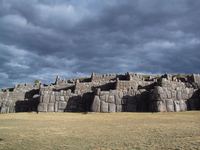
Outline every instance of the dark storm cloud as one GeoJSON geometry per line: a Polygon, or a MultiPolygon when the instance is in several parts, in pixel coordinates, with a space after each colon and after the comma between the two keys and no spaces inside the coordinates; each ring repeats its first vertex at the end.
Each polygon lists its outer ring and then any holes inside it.
{"type": "Polygon", "coordinates": [[[83,75],[88,75],[92,72],[98,72],[102,73],[109,72],[125,72],[130,71],[135,72],[158,73],[172,72],[183,73],[195,73],[200,72],[200,19],[199,21],[200,12],[199,8],[200,4],[199,0],[170,0],[166,1],[154,0],[138,0],[134,1],[130,0],[123,1],[111,0],[79,0],[75,1],[69,0],[8,0],[0,0],[0,87],[9,86],[21,82],[31,82],[36,79],[40,79],[46,82],[52,81],[57,74],[68,78],[83,75]]]}

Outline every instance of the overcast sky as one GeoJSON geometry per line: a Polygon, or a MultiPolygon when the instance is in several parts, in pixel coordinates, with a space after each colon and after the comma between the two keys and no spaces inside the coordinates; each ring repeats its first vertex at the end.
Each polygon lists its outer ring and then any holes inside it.
{"type": "Polygon", "coordinates": [[[54,81],[56,74],[67,78],[90,75],[91,72],[105,73],[108,72],[125,72],[162,73],[200,73],[200,0],[99,0],[0,0],[0,87],[8,87],[18,83],[33,82],[36,78],[46,83],[54,81]]]}

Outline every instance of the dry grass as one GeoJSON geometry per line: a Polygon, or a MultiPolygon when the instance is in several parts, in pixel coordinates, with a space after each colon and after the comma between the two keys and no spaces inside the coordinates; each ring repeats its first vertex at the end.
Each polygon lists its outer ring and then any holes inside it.
{"type": "Polygon", "coordinates": [[[38,114],[32,113],[4,114],[0,114],[0,149],[4,150],[8,149],[19,150],[26,150],[49,149],[53,150],[62,149],[94,149],[98,150],[111,149],[175,149],[200,149],[200,112],[182,112],[180,113],[115,113],[111,114],[95,113],[84,114],[74,113],[42,113],[38,114]]]}

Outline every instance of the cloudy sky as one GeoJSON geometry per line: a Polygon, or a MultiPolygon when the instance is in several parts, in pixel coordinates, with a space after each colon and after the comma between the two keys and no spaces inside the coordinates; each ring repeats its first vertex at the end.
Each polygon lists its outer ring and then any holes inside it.
{"type": "Polygon", "coordinates": [[[200,73],[200,0],[95,0],[0,0],[0,87],[5,87],[12,86],[16,83],[32,82],[37,78],[47,83],[54,80],[56,75],[60,75],[66,78],[81,76],[86,76],[93,72],[103,73],[108,72],[124,72],[163,73],[167,72],[172,73],[200,73]]]}

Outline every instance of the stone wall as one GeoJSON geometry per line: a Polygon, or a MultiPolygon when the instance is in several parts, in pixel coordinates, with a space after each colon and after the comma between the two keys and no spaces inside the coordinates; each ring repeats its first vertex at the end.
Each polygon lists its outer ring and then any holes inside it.
{"type": "Polygon", "coordinates": [[[8,88],[6,91],[0,93],[0,112],[3,113],[21,112],[36,111],[37,111],[38,99],[38,98],[36,95],[34,98],[34,95],[38,94],[39,90],[39,86],[28,85],[24,84],[26,85],[19,85],[15,86],[12,90],[11,88],[9,92],[8,88]]]}
{"type": "Polygon", "coordinates": [[[127,80],[117,80],[116,83],[116,89],[119,90],[136,89],[134,90],[136,90],[140,87],[144,87],[149,86],[155,82],[150,81],[136,80],[129,80],[131,81],[127,80]]]}
{"type": "Polygon", "coordinates": [[[142,111],[146,112],[149,111],[149,105],[147,99],[149,95],[149,92],[144,89],[138,90],[136,89],[120,90],[100,91],[102,90],[98,89],[96,95],[94,96],[94,100],[91,107],[91,111],[96,112],[135,112],[142,111]]]}
{"type": "Polygon", "coordinates": [[[93,97],[89,97],[93,95],[92,93],[86,93],[82,94],[74,93],[70,90],[72,89],[68,89],[67,91],[63,90],[59,91],[50,91],[48,90],[44,91],[40,91],[40,101],[38,107],[38,111],[41,112],[80,112],[89,111],[87,104],[89,105],[89,99],[93,99],[93,97]]]}
{"type": "Polygon", "coordinates": [[[18,85],[11,89],[0,91],[0,113],[19,112],[37,111],[42,112],[84,112],[86,111],[103,112],[168,112],[192,110],[200,110],[200,90],[199,86],[200,82],[200,75],[164,75],[160,76],[156,75],[148,75],[125,73],[127,74],[114,74],[98,75],[93,73],[90,78],[83,78],[67,80],[57,77],[55,83],[45,86],[47,85],[18,85]]]}
{"type": "Polygon", "coordinates": [[[92,88],[94,85],[94,83],[93,82],[89,82],[81,83],[78,81],[77,83],[76,81],[75,88],[75,93],[81,93],[92,92],[92,88]]]}
{"type": "Polygon", "coordinates": [[[193,82],[197,84],[198,88],[200,88],[200,74],[192,74],[192,78],[193,82]]]}
{"type": "Polygon", "coordinates": [[[138,89],[139,83],[136,81],[131,81],[121,80],[117,80],[116,85],[116,89],[119,90],[134,89],[138,89]]]}
{"type": "Polygon", "coordinates": [[[91,78],[91,82],[97,82],[108,81],[116,79],[117,75],[115,74],[102,74],[104,75],[92,73],[91,78]]]}
{"type": "Polygon", "coordinates": [[[156,86],[153,90],[151,97],[152,110],[154,111],[161,112],[176,112],[190,110],[194,110],[199,109],[200,101],[199,96],[195,93],[199,90],[198,89],[190,88],[187,87],[185,83],[181,82],[177,82],[170,80],[169,80],[166,78],[162,78],[161,81],[158,86],[156,86]]]}

